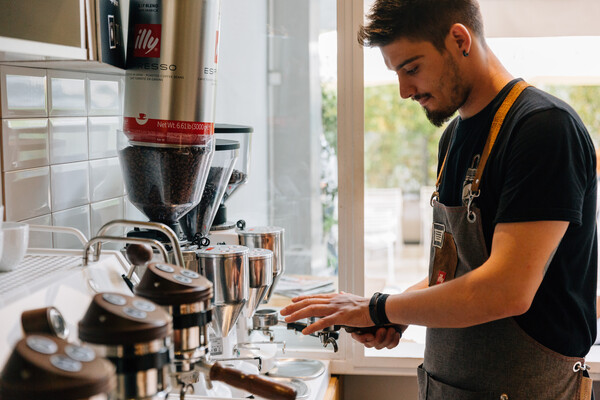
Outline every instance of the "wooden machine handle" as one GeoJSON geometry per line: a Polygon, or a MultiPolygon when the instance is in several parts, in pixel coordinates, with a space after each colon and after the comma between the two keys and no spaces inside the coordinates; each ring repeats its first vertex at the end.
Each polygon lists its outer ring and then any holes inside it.
{"type": "Polygon", "coordinates": [[[209,378],[215,381],[221,381],[235,387],[252,393],[265,398],[275,400],[294,400],[296,397],[296,390],[280,383],[269,380],[258,375],[246,374],[241,371],[232,368],[222,367],[219,363],[215,363],[210,369],[209,378]]]}

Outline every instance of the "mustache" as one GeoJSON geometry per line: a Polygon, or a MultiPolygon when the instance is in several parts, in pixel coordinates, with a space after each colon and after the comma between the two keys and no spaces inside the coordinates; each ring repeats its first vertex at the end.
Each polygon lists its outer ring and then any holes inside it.
{"type": "Polygon", "coordinates": [[[412,98],[414,101],[418,101],[424,98],[427,98],[432,96],[428,93],[423,93],[425,94],[419,94],[412,96],[412,98]]]}

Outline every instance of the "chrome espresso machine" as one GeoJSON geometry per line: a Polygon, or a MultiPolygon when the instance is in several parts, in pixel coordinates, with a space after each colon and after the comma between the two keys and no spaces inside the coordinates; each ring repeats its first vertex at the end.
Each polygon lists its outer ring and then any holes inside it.
{"type": "Polygon", "coordinates": [[[255,394],[265,398],[286,400],[296,398],[296,391],[287,385],[258,375],[263,359],[254,356],[242,357],[237,350],[246,343],[249,330],[264,329],[253,322],[258,306],[269,299],[284,268],[284,229],[277,227],[246,227],[244,222],[228,223],[224,210],[226,200],[247,181],[251,127],[214,124],[214,111],[220,13],[220,0],[187,1],[169,0],[130,0],[128,42],[123,127],[118,136],[118,153],[128,198],[150,221],[115,220],[104,225],[84,247],[82,267],[101,262],[102,244],[108,242],[128,244],[124,252],[131,265],[119,281],[125,292],[99,290],[94,276],[83,270],[85,290],[96,292],[77,322],[77,343],[70,343],[44,324],[60,326],[60,318],[38,313],[42,328],[24,329],[25,336],[16,346],[0,378],[0,391],[3,399],[54,398],[56,376],[44,376],[43,394],[33,386],[22,366],[32,364],[26,371],[41,370],[40,375],[51,366],[72,374],[58,373],[72,392],[62,391],[62,398],[82,399],[153,400],[164,399],[176,391],[181,399],[194,395],[232,397],[232,388],[238,389],[237,398],[255,394]],[[127,236],[110,236],[114,228],[128,228],[127,236]],[[239,363],[251,360],[249,369],[239,363]],[[234,368],[224,365],[232,361],[234,368]]]}

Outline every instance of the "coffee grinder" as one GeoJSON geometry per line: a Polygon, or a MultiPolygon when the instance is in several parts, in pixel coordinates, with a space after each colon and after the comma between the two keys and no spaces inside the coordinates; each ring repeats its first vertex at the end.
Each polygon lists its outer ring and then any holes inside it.
{"type": "MultiPolygon", "coordinates": [[[[150,221],[165,224],[173,230],[182,244],[186,244],[185,236],[179,226],[179,219],[200,202],[215,151],[214,124],[220,17],[220,0],[210,0],[183,2],[176,0],[130,0],[126,79],[124,95],[123,130],[119,137],[119,158],[128,197],[132,204],[148,217],[150,221]]],[[[166,242],[165,236],[139,229],[127,235],[166,242]]]]}
{"type": "MultiPolygon", "coordinates": [[[[222,139],[217,137],[216,142],[215,152],[201,199],[199,204],[196,206],[181,219],[181,225],[189,241],[200,246],[209,244],[208,236],[215,217],[222,209],[221,214],[224,214],[224,207],[222,200],[231,182],[234,166],[239,158],[240,150],[240,142],[235,140],[222,139]]],[[[215,128],[216,133],[222,128],[217,124],[215,128]]]]}
{"type": "Polygon", "coordinates": [[[235,163],[230,177],[219,204],[218,209],[213,218],[209,234],[209,239],[211,244],[222,244],[235,245],[240,244],[236,231],[236,222],[228,221],[226,202],[241,187],[248,182],[249,173],[251,138],[253,132],[253,128],[249,126],[228,124],[216,124],[215,129],[215,136],[219,139],[234,140],[240,143],[240,147],[239,156],[235,163]]]}

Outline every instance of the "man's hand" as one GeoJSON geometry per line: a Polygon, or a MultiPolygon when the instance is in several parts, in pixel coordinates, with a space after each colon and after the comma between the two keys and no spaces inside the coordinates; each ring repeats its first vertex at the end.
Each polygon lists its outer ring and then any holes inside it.
{"type": "MultiPolygon", "coordinates": [[[[392,349],[398,345],[401,337],[401,334],[395,329],[382,327],[377,330],[375,334],[366,333],[366,334],[351,333],[352,338],[368,348],[374,348],[378,350],[385,348],[392,349]]],[[[407,325],[402,325],[402,332],[406,331],[407,325]]]]}
{"type": "Polygon", "coordinates": [[[310,334],[330,326],[337,325],[343,325],[355,327],[365,327],[372,326],[373,322],[370,317],[368,307],[370,299],[342,292],[338,294],[331,294],[308,296],[302,296],[292,299],[293,303],[282,309],[280,312],[282,316],[287,316],[284,321],[293,322],[303,318],[314,317],[321,317],[316,322],[306,327],[302,332],[304,335],[310,334]]]}

